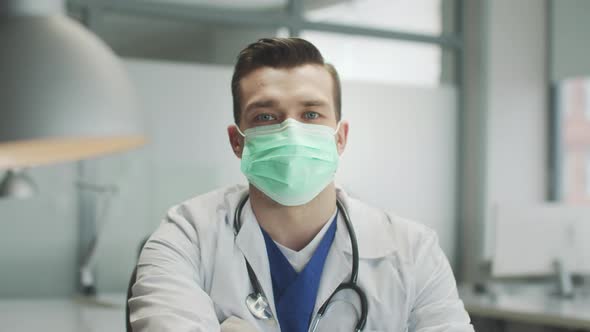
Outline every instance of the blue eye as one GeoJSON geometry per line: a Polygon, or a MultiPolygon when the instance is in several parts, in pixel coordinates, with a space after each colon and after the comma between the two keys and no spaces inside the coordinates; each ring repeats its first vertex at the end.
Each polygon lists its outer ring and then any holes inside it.
{"type": "Polygon", "coordinates": [[[310,120],[317,119],[319,117],[319,113],[310,111],[311,112],[307,112],[304,114],[304,118],[310,120]]]}
{"type": "Polygon", "coordinates": [[[273,115],[266,113],[262,114],[260,114],[255,117],[255,120],[263,122],[276,120],[276,119],[273,115]]]}

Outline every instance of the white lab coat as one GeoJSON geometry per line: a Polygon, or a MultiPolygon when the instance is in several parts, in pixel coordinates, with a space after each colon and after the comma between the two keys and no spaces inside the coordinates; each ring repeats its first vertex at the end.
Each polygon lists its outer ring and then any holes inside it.
{"type": "MultiPolygon", "coordinates": [[[[249,261],[270,303],[274,318],[276,314],[268,260],[263,236],[248,203],[242,214],[242,226],[238,235],[234,236],[233,219],[236,206],[248,188],[244,186],[233,186],[199,196],[172,208],[165,219],[146,244],[139,259],[137,281],[132,289],[133,295],[129,301],[132,328],[136,332],[159,331],[189,332],[209,332],[220,331],[220,323],[231,317],[237,317],[250,323],[260,331],[281,331],[276,320],[257,320],[246,307],[245,299],[253,290],[248,276],[244,257],[249,261]]],[[[341,189],[337,189],[337,194],[347,210],[356,232],[360,257],[358,284],[368,297],[368,320],[364,331],[454,331],[473,331],[470,320],[458,295],[452,271],[433,231],[422,225],[382,212],[346,195],[341,189]]],[[[342,217],[338,219],[337,232],[327,257],[320,283],[314,313],[341,282],[349,279],[352,263],[350,238],[342,217]]],[[[355,292],[347,291],[339,294],[319,326],[318,331],[352,331],[356,321],[359,303],[355,292]]]]}

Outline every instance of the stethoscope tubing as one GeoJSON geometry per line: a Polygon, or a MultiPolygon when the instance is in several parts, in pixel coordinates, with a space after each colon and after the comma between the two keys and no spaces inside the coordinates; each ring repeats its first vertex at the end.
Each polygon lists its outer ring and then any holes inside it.
{"type": "MultiPolygon", "coordinates": [[[[339,285],[318,310],[316,317],[313,322],[311,322],[309,331],[315,332],[320,320],[325,314],[333,297],[340,291],[348,289],[352,290],[358,295],[361,305],[361,314],[354,331],[359,332],[363,330],[366,324],[368,313],[368,303],[366,295],[362,289],[357,285],[359,260],[358,245],[356,235],[348,214],[340,200],[336,201],[338,210],[343,216],[347,229],[351,243],[353,259],[352,264],[351,275],[349,281],[339,285]]],[[[247,259],[246,260],[246,265],[249,277],[254,290],[254,295],[259,296],[266,297],[263,291],[260,283],[247,259]]],[[[239,233],[241,226],[240,220],[242,211],[250,195],[246,194],[239,203],[234,214],[234,222],[233,224],[235,236],[239,233]]]]}

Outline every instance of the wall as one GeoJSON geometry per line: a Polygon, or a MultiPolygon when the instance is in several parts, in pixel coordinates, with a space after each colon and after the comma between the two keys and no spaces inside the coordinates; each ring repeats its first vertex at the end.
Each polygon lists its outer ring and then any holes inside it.
{"type": "Polygon", "coordinates": [[[456,121],[456,90],[451,87],[429,88],[358,82],[343,82],[343,117],[350,122],[349,141],[341,163],[338,180],[352,194],[373,205],[426,224],[437,231],[442,248],[454,264],[456,218],[455,211],[455,168],[456,148],[455,143],[456,121]]]}
{"type": "MultiPolygon", "coordinates": [[[[547,145],[546,120],[548,115],[547,42],[546,5],[540,0],[517,1],[490,1],[489,8],[490,22],[488,40],[488,74],[487,133],[486,212],[486,224],[488,233],[493,233],[493,207],[505,203],[536,203],[546,200],[547,182],[547,145]]],[[[486,252],[490,252],[492,248],[489,242],[486,252]]]]}
{"type": "MultiPolygon", "coordinates": [[[[245,181],[239,170],[239,161],[232,153],[226,135],[226,126],[232,123],[232,108],[229,84],[232,68],[226,67],[131,60],[126,60],[126,66],[137,88],[147,119],[150,144],[141,149],[84,163],[96,170],[96,183],[115,184],[120,187],[101,223],[102,235],[98,250],[96,271],[99,291],[121,291],[125,289],[141,239],[153,231],[169,207],[193,196],[221,186],[245,181]]],[[[351,82],[343,82],[345,116],[351,123],[350,144],[342,160],[338,181],[353,194],[375,205],[423,222],[437,230],[444,250],[451,256],[454,249],[454,173],[455,149],[454,144],[456,91],[452,88],[419,88],[351,82]]],[[[31,170],[34,178],[39,182],[42,194],[34,199],[25,201],[0,201],[0,219],[3,224],[0,236],[0,297],[53,296],[73,293],[76,279],[77,200],[75,183],[77,172],[75,163],[31,170]]],[[[99,211],[105,200],[98,198],[99,211]]]]}
{"type": "MultiPolygon", "coordinates": [[[[426,223],[438,231],[443,249],[452,257],[454,246],[454,164],[455,154],[454,140],[456,110],[456,91],[452,88],[422,88],[344,81],[343,86],[343,115],[351,124],[350,139],[337,180],[354,194],[377,206],[426,223]]],[[[232,69],[225,67],[187,65],[142,61],[135,61],[127,63],[151,117],[149,122],[158,125],[153,127],[153,154],[159,157],[151,160],[155,174],[154,207],[162,212],[173,204],[197,192],[207,191],[221,185],[244,181],[239,170],[239,161],[233,156],[228,145],[225,128],[232,123],[230,91],[228,85],[232,69]]]]}
{"type": "Polygon", "coordinates": [[[545,199],[547,171],[546,163],[547,74],[546,3],[535,0],[512,1],[506,0],[468,2],[465,20],[467,69],[465,75],[465,108],[463,122],[465,134],[462,144],[464,174],[461,216],[462,220],[461,236],[463,244],[462,253],[462,278],[467,281],[481,278],[482,263],[491,256],[493,237],[492,209],[496,204],[509,203],[535,203],[545,199]]]}
{"type": "Polygon", "coordinates": [[[70,293],[75,282],[74,265],[75,259],[77,230],[75,226],[77,204],[74,184],[76,172],[75,165],[65,164],[38,168],[30,173],[40,189],[36,197],[25,200],[0,200],[0,297],[9,297],[35,294],[41,296],[70,293]]]}

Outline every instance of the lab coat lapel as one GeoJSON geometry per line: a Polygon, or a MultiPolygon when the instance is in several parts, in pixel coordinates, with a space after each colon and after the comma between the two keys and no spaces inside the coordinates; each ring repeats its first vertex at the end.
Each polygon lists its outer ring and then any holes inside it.
{"type": "Polygon", "coordinates": [[[349,238],[346,225],[340,213],[339,214],[337,220],[337,228],[334,240],[326,259],[314,308],[314,315],[318,311],[319,307],[323,304],[339,285],[350,277],[352,265],[352,257],[344,252],[349,251],[348,247],[350,247],[349,238]]]}
{"type": "Polygon", "coordinates": [[[266,248],[264,238],[261,230],[251,208],[250,202],[247,202],[244,207],[241,220],[242,224],[240,231],[236,237],[236,244],[243,254],[245,258],[250,264],[255,274],[270,305],[271,310],[275,319],[277,317],[274,300],[270,270],[266,248]]]}
{"type": "MultiPolygon", "coordinates": [[[[359,253],[359,259],[373,259],[383,257],[390,254],[395,250],[395,245],[389,237],[387,225],[389,222],[385,214],[377,210],[368,209],[365,205],[361,204],[348,196],[342,189],[337,188],[337,196],[348,213],[355,232],[357,237],[359,253]],[[371,223],[362,221],[371,219],[371,223]]],[[[314,313],[315,314],[319,308],[342,282],[348,281],[351,275],[352,265],[352,247],[348,230],[342,213],[338,213],[338,219],[337,230],[334,242],[326,260],[316,302],[314,313]]],[[[359,278],[363,278],[361,273],[359,278]]]]}

